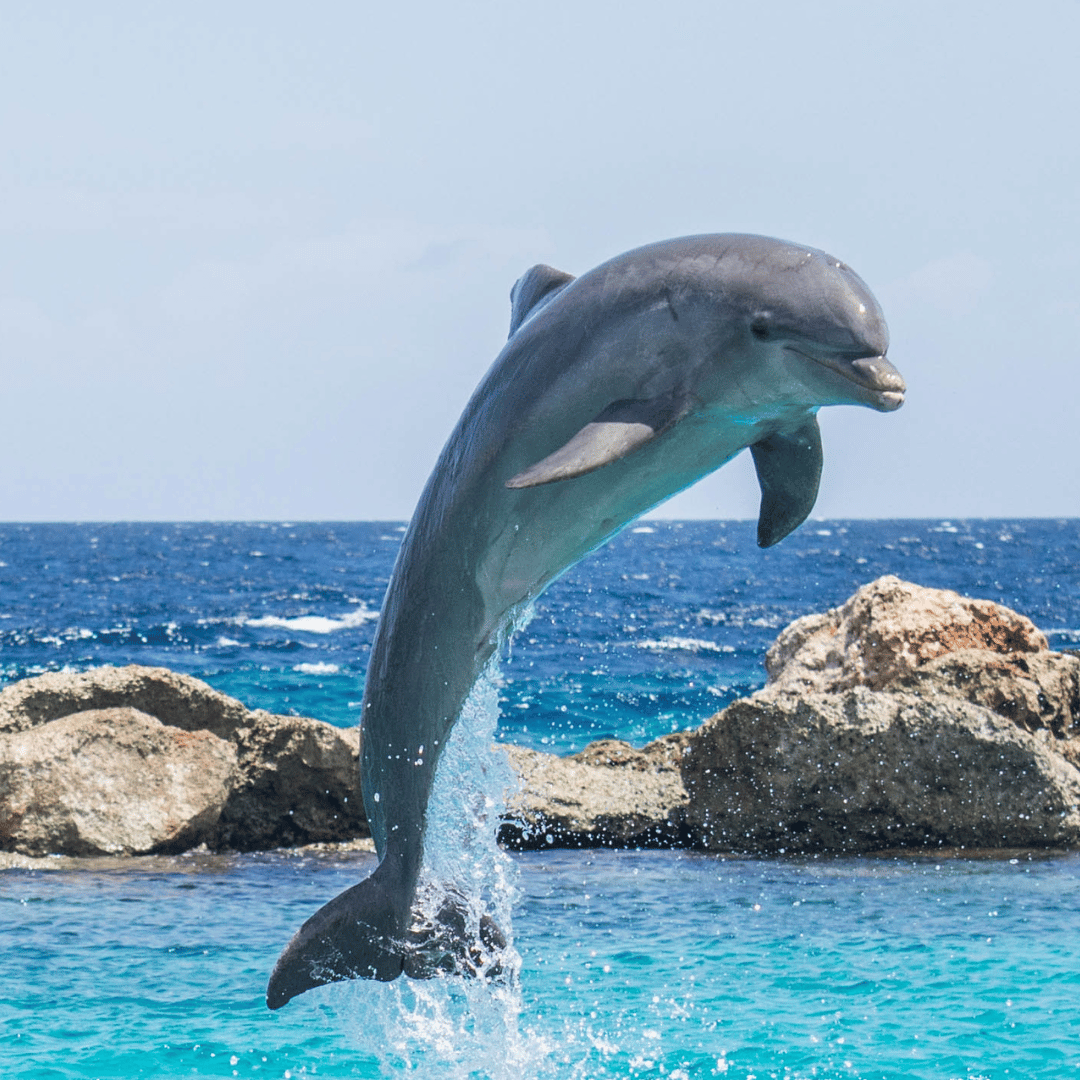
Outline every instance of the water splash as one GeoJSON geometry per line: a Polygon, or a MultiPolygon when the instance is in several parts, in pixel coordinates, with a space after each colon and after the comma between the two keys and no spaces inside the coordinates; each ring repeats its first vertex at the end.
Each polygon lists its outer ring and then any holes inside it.
{"type": "Polygon", "coordinates": [[[378,1058],[382,1071],[445,1078],[486,1077],[492,1080],[518,1080],[532,1073],[547,1051],[543,1041],[522,1034],[518,1024],[523,1005],[519,982],[521,960],[513,945],[511,918],[518,891],[516,866],[496,843],[496,831],[507,794],[518,782],[504,754],[493,746],[498,715],[497,664],[491,663],[473,689],[446,744],[433,785],[425,824],[425,857],[417,892],[414,926],[437,926],[449,900],[461,920],[478,975],[447,971],[425,980],[400,979],[390,984],[356,983],[344,987],[344,1018],[359,1049],[378,1058]],[[493,923],[504,941],[494,947],[482,928],[493,923]]]}

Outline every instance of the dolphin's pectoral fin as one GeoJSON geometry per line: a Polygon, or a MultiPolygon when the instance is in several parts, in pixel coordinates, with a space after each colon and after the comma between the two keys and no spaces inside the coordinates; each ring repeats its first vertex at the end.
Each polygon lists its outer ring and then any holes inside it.
{"type": "Polygon", "coordinates": [[[426,979],[441,974],[496,977],[503,973],[502,957],[506,946],[505,936],[491,917],[485,914],[471,926],[464,899],[450,894],[442,900],[434,916],[418,916],[407,934],[408,949],[405,957],[404,973],[411,978],[426,979]]]}
{"type": "Polygon", "coordinates": [[[550,301],[561,289],[574,280],[574,276],[543,264],[538,264],[530,269],[517,280],[512,288],[510,296],[512,306],[510,327],[508,336],[512,336],[525,320],[534,310],[550,301]]]}
{"type": "Polygon", "coordinates": [[[803,522],[813,508],[817,496],[823,462],[820,432],[816,417],[811,416],[803,425],[794,431],[774,434],[750,446],[762,494],[757,535],[758,545],[765,548],[776,544],[803,522]]]}
{"type": "Polygon", "coordinates": [[[396,978],[403,972],[405,945],[401,939],[403,918],[393,889],[388,887],[380,872],[385,864],[381,864],[372,875],[327,903],[302,925],[280,955],[272,973],[267,990],[267,1003],[270,1009],[279,1009],[292,998],[318,985],[353,978],[371,978],[387,982],[396,978]]]}
{"type": "Polygon", "coordinates": [[[648,399],[628,399],[612,403],[560,448],[505,482],[507,488],[526,488],[581,476],[620,459],[655,438],[687,412],[685,399],[672,395],[648,399]]]}

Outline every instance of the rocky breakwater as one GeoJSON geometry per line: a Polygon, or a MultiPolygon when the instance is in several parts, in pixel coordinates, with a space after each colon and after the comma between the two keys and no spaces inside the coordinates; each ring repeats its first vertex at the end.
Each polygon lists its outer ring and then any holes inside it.
{"type": "Polygon", "coordinates": [[[594,744],[574,758],[554,759],[519,749],[509,753],[524,782],[502,831],[506,840],[519,846],[680,843],[706,850],[744,852],[868,851],[904,847],[978,848],[1075,846],[1080,839],[1080,657],[1049,651],[1045,638],[1029,620],[999,605],[884,577],[864,586],[841,608],[799,619],[783,631],[766,657],[766,688],[727,707],[695,730],[666,737],[640,750],[612,741],[594,744]]]}
{"type": "Polygon", "coordinates": [[[81,673],[52,673],[14,683],[0,692],[0,850],[31,855],[57,854],[80,855],[174,853],[202,844],[214,849],[255,850],[368,835],[357,778],[358,732],[338,729],[320,721],[253,710],[196,679],[164,669],[136,666],[104,667],[81,673]]]}

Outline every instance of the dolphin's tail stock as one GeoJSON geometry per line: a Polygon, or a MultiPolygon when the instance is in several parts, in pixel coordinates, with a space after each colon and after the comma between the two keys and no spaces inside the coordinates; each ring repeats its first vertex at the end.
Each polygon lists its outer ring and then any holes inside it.
{"type": "Polygon", "coordinates": [[[294,935],[277,960],[267,988],[267,1006],[277,1010],[294,997],[316,986],[345,979],[370,978],[390,982],[404,971],[406,948],[403,932],[408,922],[408,909],[403,910],[399,891],[388,877],[384,860],[369,877],[332,899],[307,920],[294,935]]]}
{"type": "Polygon", "coordinates": [[[465,899],[450,891],[442,895],[433,914],[412,912],[387,872],[384,860],[369,877],[329,901],[301,926],[278,958],[267,988],[267,1006],[276,1010],[296,996],[316,986],[340,980],[361,978],[391,981],[403,973],[413,978],[429,978],[443,973],[495,977],[503,973],[502,956],[507,942],[495,922],[485,914],[470,928],[465,899]]]}

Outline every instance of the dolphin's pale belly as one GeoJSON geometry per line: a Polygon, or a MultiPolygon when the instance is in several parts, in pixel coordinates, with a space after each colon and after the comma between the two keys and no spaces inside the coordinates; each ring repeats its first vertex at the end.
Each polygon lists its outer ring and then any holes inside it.
{"type": "Polygon", "coordinates": [[[798,423],[807,414],[801,409],[795,415],[758,424],[733,425],[712,413],[688,418],[656,442],[603,469],[567,482],[517,491],[496,491],[489,511],[493,525],[491,541],[475,569],[475,578],[485,604],[484,622],[488,634],[497,634],[508,612],[534,599],[558,576],[643,513],[706,476],[773,429],[798,423]]]}

